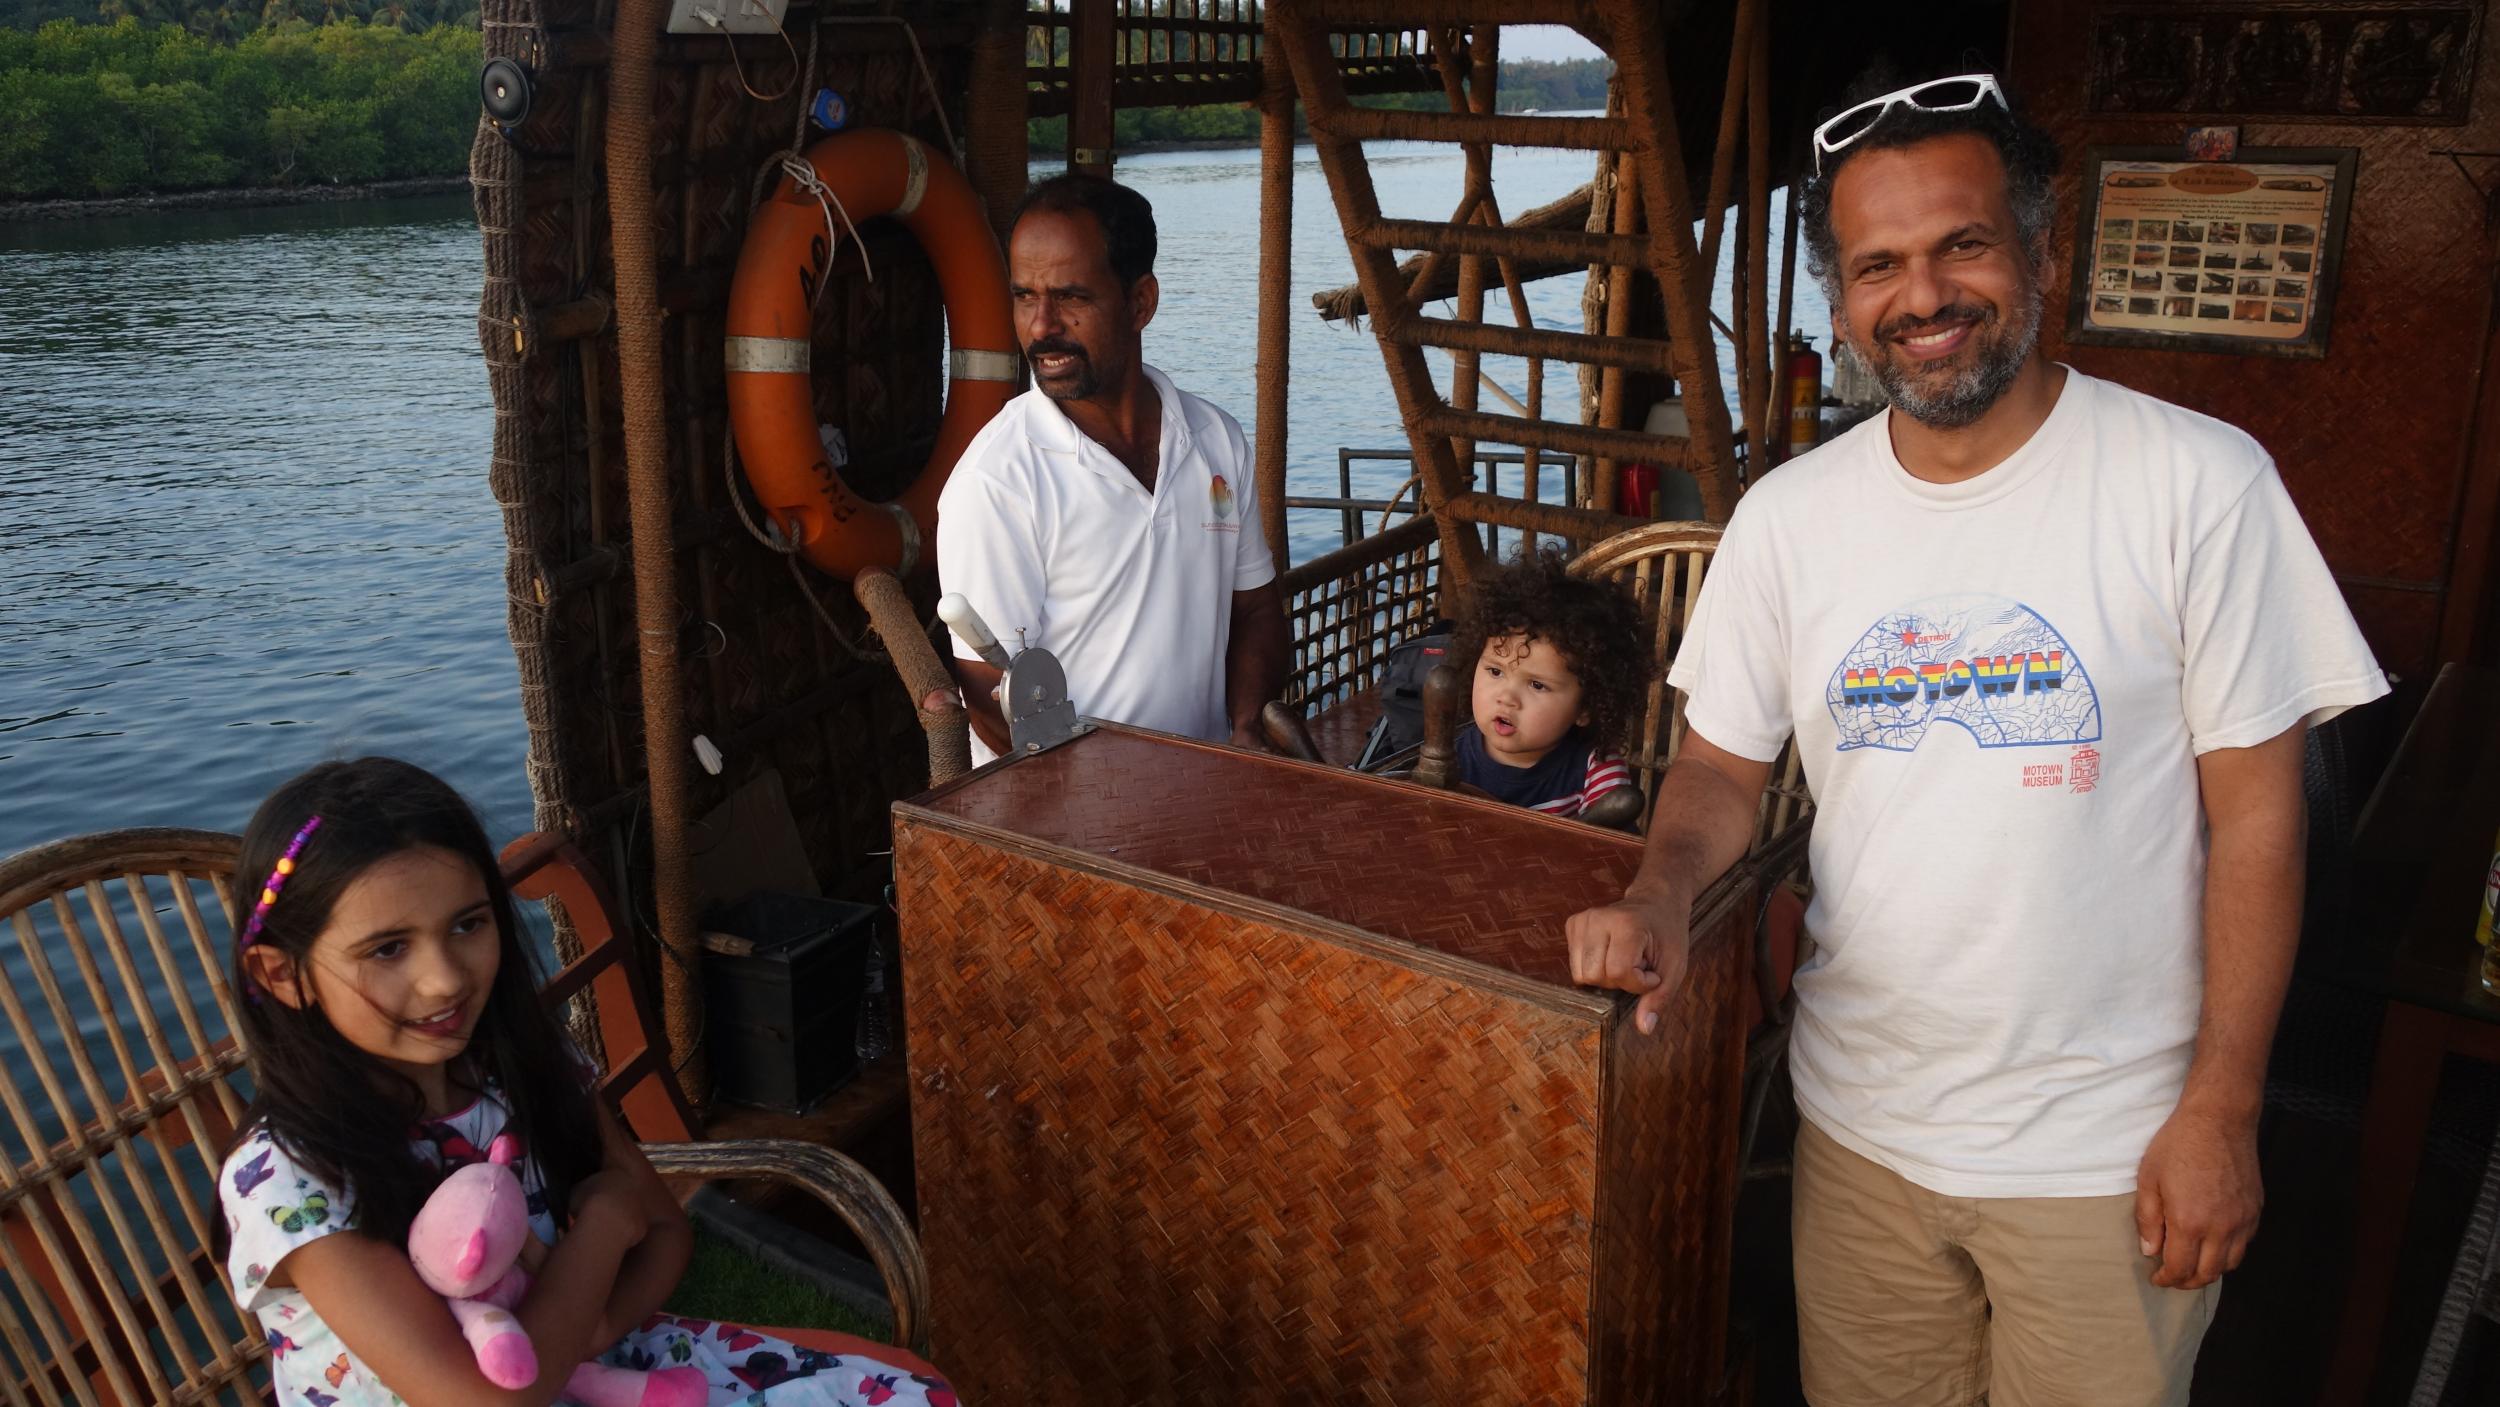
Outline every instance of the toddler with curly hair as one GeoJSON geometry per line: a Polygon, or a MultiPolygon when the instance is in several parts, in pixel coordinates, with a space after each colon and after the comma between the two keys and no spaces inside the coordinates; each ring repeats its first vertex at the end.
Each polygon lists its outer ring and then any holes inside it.
{"type": "Polygon", "coordinates": [[[1450,652],[1452,661],[1471,666],[1471,721],[1456,736],[1456,779],[1501,801],[1558,816],[1577,817],[1602,795],[1632,783],[1621,754],[1639,712],[1652,667],[1637,605],[1611,583],[1573,578],[1558,547],[1519,556],[1483,577],[1450,652]]]}

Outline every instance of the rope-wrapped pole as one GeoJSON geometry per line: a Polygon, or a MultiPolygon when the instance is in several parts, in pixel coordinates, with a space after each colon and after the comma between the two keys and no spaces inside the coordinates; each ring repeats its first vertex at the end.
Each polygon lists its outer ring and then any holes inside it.
{"type": "MultiPolygon", "coordinates": [[[[1618,340],[1629,335],[1638,270],[1624,266],[1607,266],[1604,334],[1618,340]]],[[[1612,217],[1615,234],[1636,234],[1642,231],[1642,208],[1640,202],[1641,169],[1636,162],[1619,162],[1612,217]]],[[[1626,373],[1619,367],[1600,368],[1598,413],[1595,423],[1606,428],[1627,428],[1626,373]]],[[[1602,455],[1594,460],[1589,507],[1613,513],[1620,508],[1620,471],[1623,461],[1602,455]]]]}
{"type": "MultiPolygon", "coordinates": [[[[1635,166],[1622,150],[1600,152],[1588,187],[1589,203],[1580,224],[1585,233],[1600,234],[1614,232],[1613,215],[1621,173],[1635,166]]],[[[1609,265],[1588,265],[1582,285],[1582,327],[1604,328],[1609,302],[1615,294],[1609,265]]],[[[1599,417],[1602,394],[1603,366],[1583,361],[1577,368],[1580,393],[1580,418],[1583,423],[1603,424],[1599,417]]],[[[1622,84],[1619,76],[1609,78],[1606,116],[1620,116],[1622,109],[1622,84]]],[[[1593,465],[1583,465],[1572,497],[1576,500],[1592,488],[1593,465]]]]}
{"type": "Polygon", "coordinates": [[[1705,280],[1715,280],[1725,209],[1729,203],[1751,58],[1751,45],[1757,30],[1754,16],[1757,0],[1738,0],[1724,85],[1714,154],[1703,219],[1704,231],[1700,251],[1705,280]]]}
{"type": "Polygon", "coordinates": [[[1262,529],[1278,571],[1290,565],[1285,499],[1287,491],[1290,342],[1290,292],[1295,98],[1290,66],[1281,46],[1262,39],[1260,241],[1255,470],[1262,529]]]}
{"type": "Polygon", "coordinates": [[[700,1043],[700,957],[687,837],[687,733],[678,654],[679,620],[653,224],[650,145],[655,49],[661,21],[657,0],[618,0],[612,38],[605,145],[615,280],[615,318],[618,342],[656,904],[662,942],[674,959],[662,965],[664,1031],[683,1087],[698,1103],[709,1091],[700,1043]]]}
{"type": "Polygon", "coordinates": [[[930,784],[935,787],[963,775],[971,769],[968,717],[957,696],[955,683],[925,632],[899,579],[881,568],[867,568],[853,580],[853,592],[867,614],[911,697],[926,739],[930,784]]]}

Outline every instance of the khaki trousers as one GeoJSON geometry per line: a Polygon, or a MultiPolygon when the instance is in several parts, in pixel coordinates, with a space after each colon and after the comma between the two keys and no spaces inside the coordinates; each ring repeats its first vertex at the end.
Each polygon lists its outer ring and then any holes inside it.
{"type": "Polygon", "coordinates": [[[1933,1193],[1840,1145],[1802,1120],[1794,1159],[1793,1242],[1803,1386],[1817,1407],[2183,1407],[2198,1349],[2219,1298],[2219,1284],[2195,1292],[2164,1289],[2149,1282],[2158,1260],[2140,1255],[2131,1195],[2069,1198],[1956,1198],[1933,1193]]]}

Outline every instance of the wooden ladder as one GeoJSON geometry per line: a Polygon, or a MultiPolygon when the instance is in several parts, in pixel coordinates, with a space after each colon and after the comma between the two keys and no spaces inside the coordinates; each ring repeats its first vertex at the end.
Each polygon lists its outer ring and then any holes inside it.
{"type": "Polygon", "coordinates": [[[1268,40],[1285,52],[1337,210],[1413,453],[1424,501],[1441,527],[1443,558],[1464,582],[1482,561],[1478,524],[1592,541],[1637,524],[1612,511],[1615,466],[1628,461],[1683,467],[1695,476],[1707,517],[1724,522],[1738,490],[1731,423],[1709,334],[1708,273],[1693,237],[1693,217],[1667,71],[1663,26],[1655,0],[1270,0],[1265,12],[1268,40]],[[1499,28],[1509,24],[1564,24],[1591,36],[1617,63],[1622,112],[1599,117],[1504,116],[1492,111],[1499,28]],[[1621,188],[1636,189],[1638,204],[1616,210],[1608,233],[1505,226],[1492,195],[1491,147],[1498,145],[1615,153],[1621,188]],[[1557,261],[1652,274],[1665,297],[1666,340],[1531,327],[1516,269],[1557,261]],[[1390,23],[1430,27],[1450,112],[1394,111],[1353,105],[1330,46],[1331,34],[1390,23]],[[1671,438],[1621,426],[1556,420],[1541,413],[1542,364],[1546,359],[1674,377],[1687,412],[1688,436],[1671,438]],[[1383,218],[1364,149],[1371,141],[1447,142],[1466,149],[1469,176],[1459,207],[1447,222],[1383,218]],[[1477,491],[1472,470],[1478,441],[1597,461],[1586,503],[1559,506],[1518,499],[1477,491]],[[1527,415],[1478,410],[1479,359],[1488,353],[1529,359],[1527,415]],[[1457,318],[1425,316],[1419,299],[1448,259],[1461,260],[1457,318]],[[1488,262],[1509,291],[1514,326],[1482,321],[1488,262]],[[1423,351],[1428,346],[1452,353],[1452,386],[1446,395],[1435,385],[1423,351]],[[1399,269],[1397,251],[1420,251],[1425,261],[1411,282],[1399,269]]]}

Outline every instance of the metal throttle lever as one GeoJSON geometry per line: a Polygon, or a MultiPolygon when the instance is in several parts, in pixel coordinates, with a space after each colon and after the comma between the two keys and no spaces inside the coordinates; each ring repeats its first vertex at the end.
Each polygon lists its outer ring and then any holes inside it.
{"type": "Polygon", "coordinates": [[[994,695],[1009,726],[1012,751],[1018,754],[1035,754],[1073,739],[1090,729],[1077,716],[1069,697],[1065,672],[1054,655],[1042,648],[1023,648],[1011,655],[965,597],[949,592],[938,601],[938,616],[959,639],[973,647],[983,660],[1003,673],[994,695]]]}

